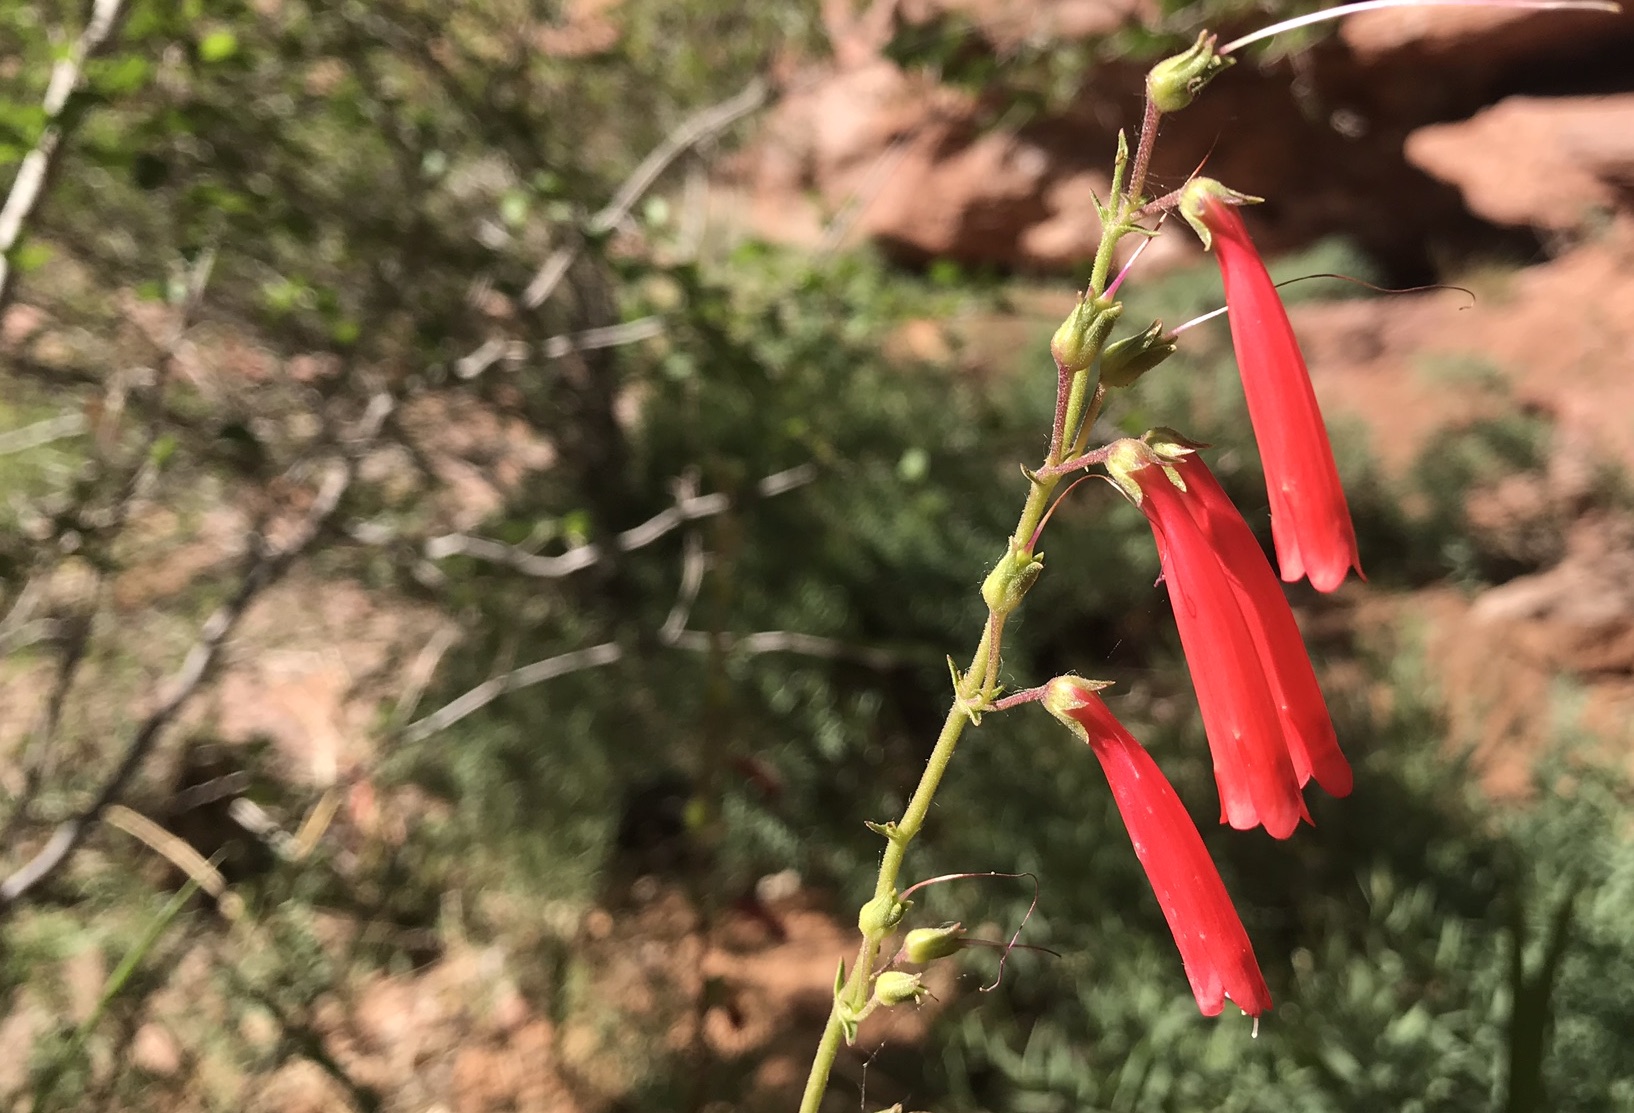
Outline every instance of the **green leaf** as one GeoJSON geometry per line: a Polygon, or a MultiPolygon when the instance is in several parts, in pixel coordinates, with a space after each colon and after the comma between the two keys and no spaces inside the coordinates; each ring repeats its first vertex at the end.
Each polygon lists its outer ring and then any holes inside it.
{"type": "Polygon", "coordinates": [[[209,63],[218,63],[233,57],[237,52],[238,47],[236,36],[230,31],[222,29],[210,32],[198,43],[198,55],[202,62],[209,63]]]}
{"type": "Polygon", "coordinates": [[[88,77],[97,91],[106,96],[115,96],[127,94],[137,91],[147,83],[152,73],[152,67],[146,59],[139,56],[127,56],[102,62],[89,70],[88,77]]]}
{"type": "Polygon", "coordinates": [[[20,273],[27,273],[38,270],[51,258],[52,250],[46,245],[31,242],[23,244],[12,252],[12,263],[20,273]]]}

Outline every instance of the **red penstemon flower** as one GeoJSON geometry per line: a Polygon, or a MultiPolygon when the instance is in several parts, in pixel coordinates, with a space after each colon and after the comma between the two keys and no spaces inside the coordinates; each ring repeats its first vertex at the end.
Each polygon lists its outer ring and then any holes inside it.
{"type": "Polygon", "coordinates": [[[1264,466],[1274,542],[1282,579],[1292,583],[1306,576],[1318,591],[1335,591],[1351,568],[1361,571],[1355,533],[1309,373],[1283,305],[1235,207],[1243,198],[1210,179],[1195,179],[1185,191],[1181,210],[1216,254],[1222,273],[1232,336],[1249,413],[1264,466]]]}
{"type": "Polygon", "coordinates": [[[1344,796],[1352,789],[1352,772],[1337,744],[1335,731],[1293,615],[1256,539],[1191,444],[1167,431],[1154,431],[1143,441],[1121,441],[1109,454],[1108,471],[1144,512],[1151,524],[1211,750],[1224,821],[1241,830],[1261,825],[1276,838],[1287,837],[1307,813],[1300,791],[1313,778],[1332,795],[1344,796]]]}
{"type": "Polygon", "coordinates": [[[1105,772],[1120,814],[1176,942],[1199,1009],[1205,1016],[1219,1015],[1226,998],[1255,1018],[1271,1006],[1271,998],[1243,925],[1195,827],[1170,784],[1145,749],[1121,725],[1095,693],[1098,683],[1067,675],[1049,683],[1043,701],[1047,709],[1088,743],[1105,772]]]}
{"type": "Polygon", "coordinates": [[[1183,442],[1171,440],[1165,446],[1169,464],[1185,485],[1185,501],[1194,521],[1205,532],[1224,570],[1249,629],[1262,670],[1278,712],[1295,772],[1301,787],[1313,779],[1332,796],[1347,796],[1353,787],[1352,771],[1338,746],[1333,724],[1294,616],[1255,536],[1200,456],[1183,442]]]}
{"type": "Polygon", "coordinates": [[[1187,494],[1174,483],[1154,449],[1141,442],[1125,441],[1115,446],[1107,467],[1122,488],[1137,502],[1152,526],[1181,641],[1189,666],[1213,760],[1224,822],[1240,830],[1262,825],[1274,838],[1287,838],[1307,814],[1291,751],[1248,618],[1211,538],[1192,515],[1187,494]]]}

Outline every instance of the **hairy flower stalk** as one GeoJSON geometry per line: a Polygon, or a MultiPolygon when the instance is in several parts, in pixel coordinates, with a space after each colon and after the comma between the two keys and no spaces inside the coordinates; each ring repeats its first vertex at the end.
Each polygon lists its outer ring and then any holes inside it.
{"type": "Polygon", "coordinates": [[[1264,466],[1274,542],[1282,579],[1290,583],[1306,577],[1319,592],[1335,591],[1351,568],[1362,572],[1355,534],[1326,430],[1304,360],[1280,297],[1235,207],[1247,199],[1208,179],[1195,179],[1183,191],[1182,212],[1217,256],[1224,283],[1232,336],[1249,413],[1264,466]]]}
{"type": "Polygon", "coordinates": [[[1043,705],[1090,747],[1107,777],[1117,808],[1181,954],[1183,965],[1200,1011],[1207,1016],[1218,1015],[1227,999],[1255,1018],[1271,1007],[1271,998],[1244,927],[1190,816],[1151,756],[1112,715],[1095,691],[1105,685],[1068,675],[1049,682],[1043,705]]]}

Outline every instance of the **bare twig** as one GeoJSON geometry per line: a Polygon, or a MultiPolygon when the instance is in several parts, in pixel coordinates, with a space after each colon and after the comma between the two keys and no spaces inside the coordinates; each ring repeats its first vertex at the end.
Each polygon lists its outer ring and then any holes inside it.
{"type": "MultiPolygon", "coordinates": [[[[64,865],[89,830],[120,797],[171,722],[204,681],[233,631],[256,598],[285,574],[297,557],[314,541],[338,507],[355,474],[355,464],[349,456],[330,464],[310,507],[291,537],[277,549],[263,544],[232,596],[205,621],[195,642],[153,708],[137,727],[118,763],[90,803],[79,814],[59,824],[49,841],[33,858],[0,883],[0,914],[64,865]]],[[[388,404],[371,406],[358,437],[363,442],[374,437],[390,408],[388,404]]]]}
{"type": "MultiPolygon", "coordinates": [[[[829,638],[774,630],[741,636],[685,630],[709,563],[700,538],[694,533],[686,538],[676,601],[656,635],[662,645],[692,651],[706,651],[717,646],[727,651],[751,654],[789,652],[832,659],[854,659],[881,670],[895,664],[896,656],[882,650],[853,646],[829,638]]],[[[571,673],[615,663],[624,656],[618,643],[607,642],[587,648],[568,652],[493,677],[433,713],[409,725],[402,734],[405,742],[418,742],[480,710],[507,693],[571,673]]],[[[428,542],[427,555],[432,558],[459,552],[507,564],[535,575],[559,576],[592,565],[603,555],[597,546],[585,546],[559,557],[543,557],[483,539],[454,535],[428,542]]],[[[615,537],[615,545],[623,552],[646,546],[684,523],[724,512],[731,504],[724,494],[694,495],[689,476],[677,481],[676,506],[615,537]]],[[[794,489],[815,479],[816,469],[808,464],[766,476],[755,487],[763,498],[794,489]]]]}
{"type": "Polygon", "coordinates": [[[87,424],[82,413],[67,413],[51,418],[45,419],[27,426],[0,434],[0,455],[13,454],[26,451],[78,435],[85,431],[87,424]]]}
{"type": "Polygon", "coordinates": [[[658,633],[659,640],[668,645],[676,645],[684,636],[691,611],[701,587],[708,562],[701,539],[695,530],[686,536],[681,575],[675,603],[658,633]]]}
{"type": "MultiPolygon", "coordinates": [[[[732,125],[762,107],[770,96],[766,83],[757,77],[732,97],[689,116],[643,159],[604,207],[590,217],[584,228],[589,236],[600,236],[626,221],[632,209],[672,163],[688,151],[719,136],[732,125]]],[[[519,300],[523,310],[535,310],[549,299],[585,248],[585,238],[575,235],[552,252],[531,279],[519,300]]],[[[652,331],[619,334],[619,338],[596,344],[585,342],[593,334],[635,329],[640,322],[587,331],[577,336],[555,336],[540,348],[548,358],[558,358],[574,350],[611,346],[658,334],[664,328],[661,319],[647,318],[641,327],[652,331]]],[[[457,376],[473,379],[501,359],[521,360],[528,357],[528,345],[492,338],[455,363],[457,376]]]]}
{"type": "Polygon", "coordinates": [[[403,691],[392,714],[392,722],[399,724],[407,723],[412,717],[442,658],[458,639],[458,629],[451,625],[439,628],[419,653],[407,671],[403,691]]]}
{"type": "MultiPolygon", "coordinates": [[[[25,634],[36,634],[48,629],[61,641],[59,664],[44,710],[18,758],[23,771],[23,786],[0,833],[0,841],[6,841],[24,819],[40,789],[67,698],[86,656],[105,577],[103,572],[93,572],[87,595],[91,602],[83,613],[42,626],[18,629],[13,637],[0,628],[0,653],[22,642],[25,634]]],[[[151,454],[163,427],[155,409],[144,440],[117,482],[118,494],[110,504],[102,508],[81,505],[77,514],[78,524],[96,536],[101,547],[110,546],[123,529],[133,509],[156,476],[151,454]]],[[[156,400],[161,398],[173,371],[180,348],[204,294],[215,259],[214,250],[204,250],[189,267],[181,306],[160,344],[160,357],[151,392],[156,400]]],[[[15,437],[54,423],[65,436],[81,431],[87,426],[80,414],[67,414],[13,433],[15,437]]],[[[119,400],[105,405],[103,420],[113,424],[124,403],[126,374],[115,374],[109,392],[119,400]]],[[[46,557],[30,586],[47,576],[51,558],[46,557]]],[[[37,433],[25,447],[35,447],[47,440],[37,433]]]]}
{"type": "Polygon", "coordinates": [[[826,260],[843,245],[852,229],[886,185],[910,149],[909,138],[898,139],[878,156],[863,178],[851,192],[825,228],[815,251],[817,258],[826,260]]]}
{"type": "Polygon", "coordinates": [[[571,673],[612,664],[622,658],[622,648],[615,643],[608,642],[541,660],[495,677],[472,689],[435,712],[409,725],[402,736],[409,743],[418,742],[450,726],[486,706],[502,695],[571,673]]]}
{"type": "MultiPolygon", "coordinates": [[[[621,186],[610,202],[590,218],[585,227],[591,235],[605,234],[627,218],[635,205],[674,161],[688,150],[718,136],[733,124],[756,111],[766,103],[769,94],[765,82],[757,77],[733,97],[697,112],[685,120],[648,154],[621,186]]],[[[521,301],[524,308],[533,310],[547,300],[582,248],[582,244],[574,243],[557,249],[547,260],[524,291],[521,301]]]]}
{"type": "Polygon", "coordinates": [[[36,608],[45,597],[45,577],[37,574],[30,577],[18,592],[10,609],[0,621],[0,655],[6,653],[16,644],[28,644],[24,639],[24,631],[29,628],[36,608]]]}
{"type": "Polygon", "coordinates": [[[852,660],[876,669],[887,669],[898,663],[898,656],[889,651],[871,647],[854,645],[831,638],[792,631],[767,631],[741,635],[722,633],[717,635],[699,631],[684,631],[670,644],[679,649],[702,652],[715,648],[715,639],[719,638],[719,647],[726,652],[753,656],[768,653],[787,653],[833,660],[852,660]]]}
{"type": "MultiPolygon", "coordinates": [[[[425,544],[425,556],[433,561],[456,555],[464,555],[514,568],[528,575],[541,578],[561,578],[592,566],[606,557],[605,548],[596,544],[585,545],[558,556],[541,556],[513,546],[464,534],[450,534],[429,539],[425,544]]],[[[621,552],[633,551],[651,544],[685,523],[721,514],[730,509],[731,501],[725,494],[717,492],[706,495],[683,497],[672,506],[640,524],[615,536],[614,547],[621,552]]],[[[755,485],[758,497],[772,497],[812,482],[818,473],[814,465],[804,464],[764,477],[755,485]]]]}
{"type": "Polygon", "coordinates": [[[733,124],[758,110],[767,102],[769,90],[765,82],[757,76],[731,98],[693,114],[684,121],[640,163],[606,206],[592,217],[587,227],[592,234],[601,234],[615,227],[625,219],[639,200],[673,162],[683,153],[718,136],[733,124]]]}
{"type": "Polygon", "coordinates": [[[53,65],[43,103],[45,125],[32,150],[24,156],[0,214],[0,311],[7,305],[13,288],[11,259],[14,248],[57,166],[66,135],[64,113],[72,95],[81,86],[85,63],[109,46],[125,13],[124,0],[93,0],[89,21],[74,45],[53,65]]]}
{"type": "Polygon", "coordinates": [[[475,378],[497,362],[520,363],[535,353],[549,359],[559,359],[572,352],[587,351],[636,343],[663,334],[667,325],[661,316],[647,316],[628,322],[549,337],[536,348],[525,341],[490,339],[455,363],[455,376],[464,379],[475,378]]]}

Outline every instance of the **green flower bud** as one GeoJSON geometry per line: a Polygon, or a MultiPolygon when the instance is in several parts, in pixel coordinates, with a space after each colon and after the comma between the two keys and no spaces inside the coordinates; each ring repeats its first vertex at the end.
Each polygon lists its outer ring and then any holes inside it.
{"type": "Polygon", "coordinates": [[[1147,75],[1146,83],[1148,100],[1162,112],[1175,112],[1187,107],[1211,79],[1235,61],[1216,52],[1217,37],[1205,31],[1188,50],[1159,62],[1147,75]]]}
{"type": "Polygon", "coordinates": [[[1015,611],[1027,592],[1040,576],[1044,560],[1041,554],[1012,549],[999,562],[984,580],[981,591],[983,598],[994,615],[1006,616],[1015,611]]]}
{"type": "Polygon", "coordinates": [[[872,938],[877,938],[892,930],[900,921],[912,902],[902,902],[894,892],[870,900],[859,909],[858,927],[863,934],[872,938]]]}
{"type": "Polygon", "coordinates": [[[1090,367],[1122,310],[1121,304],[1101,298],[1081,300],[1052,337],[1050,347],[1052,355],[1059,367],[1067,372],[1076,373],[1090,367]]]}
{"type": "Polygon", "coordinates": [[[1177,337],[1163,333],[1162,322],[1156,321],[1145,332],[1113,342],[1106,347],[1102,356],[1100,381],[1108,387],[1128,387],[1148,371],[1157,366],[1177,350],[1177,337]]]}
{"type": "Polygon", "coordinates": [[[885,971],[877,976],[874,983],[874,998],[883,1006],[890,1007],[909,1002],[917,1002],[929,992],[919,975],[900,971],[885,971]]]}
{"type": "Polygon", "coordinates": [[[902,947],[904,956],[908,961],[918,964],[928,963],[951,955],[963,949],[965,930],[960,923],[955,922],[938,927],[925,927],[913,929],[906,934],[902,947]]]}

